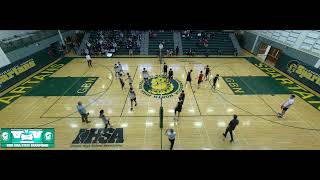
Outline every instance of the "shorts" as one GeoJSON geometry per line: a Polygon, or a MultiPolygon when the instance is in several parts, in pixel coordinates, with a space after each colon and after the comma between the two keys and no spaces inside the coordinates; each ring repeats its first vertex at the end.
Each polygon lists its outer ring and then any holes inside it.
{"type": "Polygon", "coordinates": [[[214,87],[216,85],[216,81],[214,81],[213,84],[214,87]]]}
{"type": "Polygon", "coordinates": [[[180,108],[176,107],[175,110],[176,113],[178,111],[180,113],[182,109],[183,108],[180,108]]]}
{"type": "Polygon", "coordinates": [[[198,80],[198,84],[200,84],[202,81],[203,80],[198,80]]]}
{"type": "Polygon", "coordinates": [[[286,111],[290,108],[285,107],[282,108],[283,111],[286,111]]]}
{"type": "Polygon", "coordinates": [[[171,80],[173,79],[173,76],[171,76],[167,77],[171,80]]]}
{"type": "Polygon", "coordinates": [[[130,102],[135,101],[136,101],[136,98],[134,98],[130,100],[132,101],[130,102]]]}

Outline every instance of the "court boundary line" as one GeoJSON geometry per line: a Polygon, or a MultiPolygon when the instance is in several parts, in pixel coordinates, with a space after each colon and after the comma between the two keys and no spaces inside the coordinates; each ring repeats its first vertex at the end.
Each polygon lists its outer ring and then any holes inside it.
{"type": "MultiPolygon", "coordinates": [[[[107,89],[105,91],[102,95],[99,96],[90,103],[83,107],[87,107],[95,102],[101,98],[102,96],[104,94],[107,93],[113,83],[114,78],[113,76],[113,72],[110,70],[111,69],[105,66],[108,70],[110,73],[111,71],[112,77],[111,82],[107,89]]],[[[63,118],[59,118],[59,119],[52,121],[51,121],[47,123],[41,124],[33,128],[35,128],[41,127],[58,121],[65,119],[63,118]]],[[[76,111],[74,111],[74,112],[66,116],[66,118],[78,112],[76,111]]],[[[99,65],[103,66],[105,65],[100,64],[99,65]]]]}
{"type": "MultiPolygon", "coordinates": [[[[62,96],[58,96],[59,97],[48,107],[49,108],[45,110],[44,113],[41,114],[40,118],[45,114],[50,111],[53,106],[56,105],[59,100],[63,97],[64,97],[63,95],[65,95],[67,91],[68,91],[73,87],[80,81],[82,77],[89,72],[90,68],[88,70],[84,72],[81,76],[81,78],[80,78],[76,81],[67,89],[66,89],[62,95],[62,96]]],[[[57,97],[57,96],[53,96],[53,97],[57,97]]]]}
{"type": "MultiPolygon", "coordinates": [[[[234,116],[232,115],[226,114],[222,114],[220,115],[189,115],[179,116],[182,117],[206,117],[206,116],[208,117],[213,116],[211,117],[220,116],[234,116]]],[[[160,117],[159,115],[147,116],[149,115],[141,116],[131,116],[123,115],[121,116],[107,116],[110,117],[160,117]]],[[[43,118],[80,118],[80,116],[74,117],[58,116],[48,116],[46,117],[40,117],[43,118]]],[[[270,115],[272,114],[264,115],[259,115],[249,114],[247,115],[237,115],[240,116],[277,116],[275,115],[270,115]]],[[[164,117],[176,117],[173,115],[164,115],[164,117]]],[[[93,117],[89,117],[92,118],[100,118],[97,116],[91,116],[93,117]]]]}
{"type": "Polygon", "coordinates": [[[23,79],[15,84],[9,87],[0,93],[0,97],[4,96],[5,95],[11,91],[15,88],[19,86],[28,80],[29,80],[33,77],[46,69],[52,65],[63,59],[65,57],[60,57],[54,61],[43,67],[37,71],[33,73],[24,79],[23,79]]]}
{"type": "MultiPolygon", "coordinates": [[[[198,102],[194,92],[195,92],[193,89],[192,85],[190,85],[192,92],[193,95],[198,108],[198,109],[200,116],[202,115],[198,102]]],[[[184,65],[184,69],[187,76],[187,74],[186,67],[184,65]]],[[[180,117],[181,117],[181,116],[180,115],[180,117]]]]}
{"type": "MultiPolygon", "coordinates": [[[[128,96],[129,96],[130,88],[128,89],[128,93],[127,93],[125,101],[121,112],[120,117],[122,115],[127,102],[128,96]]],[[[138,69],[138,66],[136,66],[136,69],[134,74],[133,79],[134,80],[136,73],[138,69]]]]}

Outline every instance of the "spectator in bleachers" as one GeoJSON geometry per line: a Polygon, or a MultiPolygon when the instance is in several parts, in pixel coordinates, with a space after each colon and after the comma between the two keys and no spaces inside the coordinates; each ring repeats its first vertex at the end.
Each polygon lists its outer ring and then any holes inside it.
{"type": "Polygon", "coordinates": [[[131,48],[129,48],[129,55],[132,56],[133,54],[133,49],[131,48]]]}
{"type": "Polygon", "coordinates": [[[186,38],[189,39],[191,39],[191,35],[190,32],[191,31],[187,32],[186,38]]]}
{"type": "Polygon", "coordinates": [[[89,41],[92,45],[91,50],[92,48],[94,54],[103,54],[103,55],[109,52],[110,53],[115,53],[119,50],[117,49],[125,48],[129,50],[131,47],[133,51],[136,47],[140,48],[141,44],[140,40],[138,40],[139,34],[141,38],[141,33],[137,34],[139,32],[131,31],[121,31],[115,30],[113,31],[104,31],[92,32],[89,38],[89,41]],[[97,47],[92,47],[95,46],[97,47]]]}
{"type": "Polygon", "coordinates": [[[176,46],[176,56],[178,56],[179,52],[179,46],[176,46]]]}
{"type": "Polygon", "coordinates": [[[166,49],[167,56],[169,56],[170,50],[168,49],[166,49]]]}
{"type": "Polygon", "coordinates": [[[198,38],[200,39],[202,37],[202,33],[200,31],[197,35],[198,38]]]}
{"type": "Polygon", "coordinates": [[[90,54],[88,49],[87,47],[84,51],[85,55],[86,55],[90,54]]]}
{"type": "Polygon", "coordinates": [[[192,56],[193,54],[193,52],[191,48],[190,48],[188,52],[187,51],[187,55],[188,55],[192,56]]]}
{"type": "Polygon", "coordinates": [[[87,48],[90,52],[91,45],[92,44],[88,41],[87,40],[86,45],[87,48]]]}
{"type": "Polygon", "coordinates": [[[208,41],[209,40],[205,39],[203,41],[203,45],[206,49],[208,46],[208,41]]]}

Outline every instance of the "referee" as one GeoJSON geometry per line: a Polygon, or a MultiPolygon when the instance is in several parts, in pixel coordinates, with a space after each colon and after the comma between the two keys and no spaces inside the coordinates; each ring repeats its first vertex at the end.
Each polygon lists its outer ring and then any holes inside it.
{"type": "Polygon", "coordinates": [[[170,150],[172,150],[174,145],[176,134],[176,132],[172,129],[167,129],[166,131],[166,135],[167,135],[169,140],[171,144],[170,146],[170,150]]]}

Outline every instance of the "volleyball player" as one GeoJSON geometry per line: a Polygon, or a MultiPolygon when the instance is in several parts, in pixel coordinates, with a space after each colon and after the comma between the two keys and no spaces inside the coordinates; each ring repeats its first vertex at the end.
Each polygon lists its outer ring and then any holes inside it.
{"type": "Polygon", "coordinates": [[[214,90],[216,88],[216,84],[218,79],[219,79],[219,74],[218,74],[214,77],[213,82],[213,86],[212,86],[214,90]]]}
{"type": "Polygon", "coordinates": [[[206,82],[208,80],[208,76],[210,72],[210,69],[208,64],[205,68],[205,76],[206,82]]]}
{"type": "Polygon", "coordinates": [[[169,82],[171,82],[173,79],[173,72],[171,68],[170,69],[168,75],[169,82]]]}
{"type": "Polygon", "coordinates": [[[128,80],[129,84],[131,83],[132,85],[133,81],[133,80],[130,74],[128,72],[127,75],[129,77],[125,80],[128,80]]]}
{"type": "Polygon", "coordinates": [[[119,76],[119,69],[117,64],[114,65],[115,74],[116,80],[119,76]]]}
{"type": "Polygon", "coordinates": [[[284,103],[281,105],[282,112],[277,114],[278,117],[281,118],[283,117],[286,112],[294,103],[295,95],[291,95],[289,99],[284,103]]]}
{"type": "Polygon", "coordinates": [[[167,75],[167,71],[168,67],[166,63],[164,63],[163,70],[164,75],[167,75]]]}
{"type": "Polygon", "coordinates": [[[183,89],[181,93],[179,96],[179,100],[183,101],[182,102],[182,106],[183,105],[185,97],[185,94],[183,89]]]}
{"type": "Polygon", "coordinates": [[[175,115],[174,119],[177,119],[179,118],[180,114],[180,113],[182,110],[183,101],[181,100],[179,100],[176,107],[175,108],[175,115]],[[178,111],[178,117],[176,118],[176,114],[178,111]]]}
{"type": "Polygon", "coordinates": [[[88,54],[87,53],[86,58],[88,65],[88,67],[92,67],[92,60],[90,55],[88,54]]]}
{"type": "Polygon", "coordinates": [[[99,119],[100,117],[105,125],[105,129],[109,128],[108,127],[108,125],[111,129],[112,127],[110,123],[110,118],[105,116],[104,114],[104,110],[100,110],[100,112],[99,119]]]}
{"type": "Polygon", "coordinates": [[[123,73],[123,69],[121,64],[122,63],[118,62],[119,73],[123,73]]]}
{"type": "Polygon", "coordinates": [[[200,87],[201,82],[202,83],[204,75],[203,74],[201,70],[200,73],[198,77],[198,90],[200,87]]]}
{"type": "Polygon", "coordinates": [[[187,74],[186,84],[185,84],[186,86],[189,81],[189,83],[191,88],[191,79],[192,81],[191,74],[192,70],[190,70],[187,74]]]}
{"type": "Polygon", "coordinates": [[[129,88],[132,88],[133,90],[133,86],[132,83],[129,83],[129,88]]]}
{"type": "Polygon", "coordinates": [[[234,115],[232,120],[229,122],[228,126],[225,131],[225,133],[223,133],[223,136],[226,138],[228,131],[230,134],[231,138],[230,142],[233,142],[233,132],[238,124],[239,124],[239,120],[237,119],[237,115],[234,115]]]}
{"type": "Polygon", "coordinates": [[[150,86],[149,80],[148,82],[149,76],[148,72],[144,67],[142,73],[142,74],[145,82],[150,86]]]}
{"type": "Polygon", "coordinates": [[[125,85],[124,80],[122,78],[122,74],[119,75],[119,79],[121,86],[122,91],[123,90],[125,85]]]}
{"type": "Polygon", "coordinates": [[[135,102],[135,106],[137,106],[136,95],[133,89],[134,88],[130,88],[129,93],[131,104],[131,112],[133,109],[133,100],[135,102]]]}

